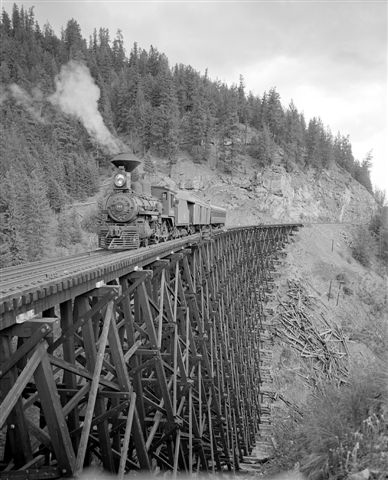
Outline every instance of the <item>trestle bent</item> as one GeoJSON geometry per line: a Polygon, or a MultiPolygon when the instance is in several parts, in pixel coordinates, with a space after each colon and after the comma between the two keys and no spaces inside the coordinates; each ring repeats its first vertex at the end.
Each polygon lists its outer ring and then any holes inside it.
{"type": "Polygon", "coordinates": [[[95,264],[65,277],[60,276],[7,292],[0,300],[0,401],[0,478],[59,478],[75,476],[91,464],[122,476],[126,472],[139,470],[184,472],[234,470],[239,468],[239,461],[252,450],[260,423],[260,325],[266,314],[265,303],[272,284],[272,274],[276,267],[276,258],[298,225],[243,227],[224,231],[205,239],[197,235],[133,252],[118,253],[94,259],[95,264]],[[26,311],[33,311],[32,319],[20,317],[26,311]]]}

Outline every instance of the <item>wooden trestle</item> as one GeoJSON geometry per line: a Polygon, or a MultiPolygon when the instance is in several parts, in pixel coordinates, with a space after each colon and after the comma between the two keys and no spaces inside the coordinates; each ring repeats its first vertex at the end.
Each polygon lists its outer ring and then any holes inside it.
{"type": "MultiPolygon", "coordinates": [[[[52,478],[75,476],[87,466],[98,464],[122,477],[124,473],[133,470],[188,472],[238,469],[240,460],[251,451],[260,423],[260,322],[266,315],[265,302],[279,253],[297,225],[234,228],[176,251],[156,256],[140,267],[131,266],[117,278],[81,294],[74,285],[73,294],[66,300],[58,293],[58,303],[27,321],[6,326],[0,330],[1,377],[0,438],[0,478],[52,478]]],[[[37,314],[40,298],[37,294],[35,308],[37,314]]]]}

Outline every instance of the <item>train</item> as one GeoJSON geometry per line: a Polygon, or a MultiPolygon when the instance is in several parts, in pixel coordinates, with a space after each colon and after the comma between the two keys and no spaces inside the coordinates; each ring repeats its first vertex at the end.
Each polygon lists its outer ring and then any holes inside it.
{"type": "Polygon", "coordinates": [[[116,169],[111,187],[103,202],[99,217],[98,236],[98,244],[100,248],[111,250],[129,250],[197,233],[209,233],[225,227],[226,217],[226,209],[205,202],[189,192],[158,185],[151,186],[145,181],[133,181],[133,172],[143,162],[129,153],[120,153],[110,160],[116,169]]]}

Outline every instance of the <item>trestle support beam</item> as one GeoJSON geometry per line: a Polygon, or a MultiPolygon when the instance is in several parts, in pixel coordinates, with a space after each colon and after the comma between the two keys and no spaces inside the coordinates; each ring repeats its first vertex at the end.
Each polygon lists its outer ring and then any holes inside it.
{"type": "Polygon", "coordinates": [[[0,330],[0,427],[0,478],[53,478],[77,476],[84,468],[97,462],[106,470],[122,476],[126,472],[135,470],[186,472],[232,470],[238,469],[241,458],[252,450],[260,422],[260,325],[266,314],[265,303],[271,288],[277,257],[297,226],[273,226],[232,229],[161,257],[151,258],[139,268],[130,267],[115,278],[110,274],[107,284],[80,294],[76,288],[74,297],[68,298],[24,323],[12,325],[0,330]]]}

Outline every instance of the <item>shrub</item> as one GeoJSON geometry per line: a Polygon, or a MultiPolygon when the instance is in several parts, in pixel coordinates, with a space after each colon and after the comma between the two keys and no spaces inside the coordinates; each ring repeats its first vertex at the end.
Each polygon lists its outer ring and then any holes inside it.
{"type": "Polygon", "coordinates": [[[82,242],[82,233],[80,224],[79,219],[74,209],[69,211],[63,212],[58,216],[58,223],[57,238],[56,245],[59,247],[68,247],[82,242]]]}
{"type": "Polygon", "coordinates": [[[353,289],[349,288],[351,287],[345,286],[344,285],[343,290],[344,294],[350,296],[354,294],[353,289]]]}
{"type": "Polygon", "coordinates": [[[388,440],[385,435],[387,424],[384,418],[384,409],[388,404],[387,400],[388,374],[382,365],[372,365],[365,368],[358,367],[352,371],[347,384],[340,386],[328,384],[312,399],[310,406],[305,413],[300,429],[300,434],[302,453],[301,471],[307,475],[310,480],[317,480],[331,478],[341,479],[346,477],[349,473],[360,471],[367,467],[371,470],[382,473],[388,470],[388,459],[387,450],[388,440]]]}
{"type": "Polygon", "coordinates": [[[305,406],[300,406],[301,415],[274,408],[272,437],[276,448],[274,458],[269,465],[271,470],[289,470],[296,464],[300,464],[300,471],[310,480],[347,479],[349,474],[358,472],[368,468],[372,474],[371,478],[381,480],[388,471],[388,425],[386,416],[388,411],[388,373],[385,368],[386,362],[374,363],[367,365],[356,365],[352,368],[346,384],[327,383],[314,390],[305,406]]]}
{"type": "Polygon", "coordinates": [[[370,266],[371,261],[374,249],[375,249],[375,241],[368,230],[364,227],[360,227],[354,235],[351,247],[352,255],[359,263],[366,267],[370,266]]]}
{"type": "Polygon", "coordinates": [[[301,426],[299,422],[301,418],[295,414],[278,409],[274,409],[273,414],[273,421],[272,438],[275,448],[272,463],[276,466],[276,470],[289,470],[293,468],[296,462],[300,462],[302,455],[300,444],[302,440],[301,426]]]}
{"type": "Polygon", "coordinates": [[[81,222],[81,226],[86,232],[91,233],[97,233],[99,222],[100,224],[100,212],[98,208],[99,207],[94,207],[90,209],[85,213],[81,222]]]}

